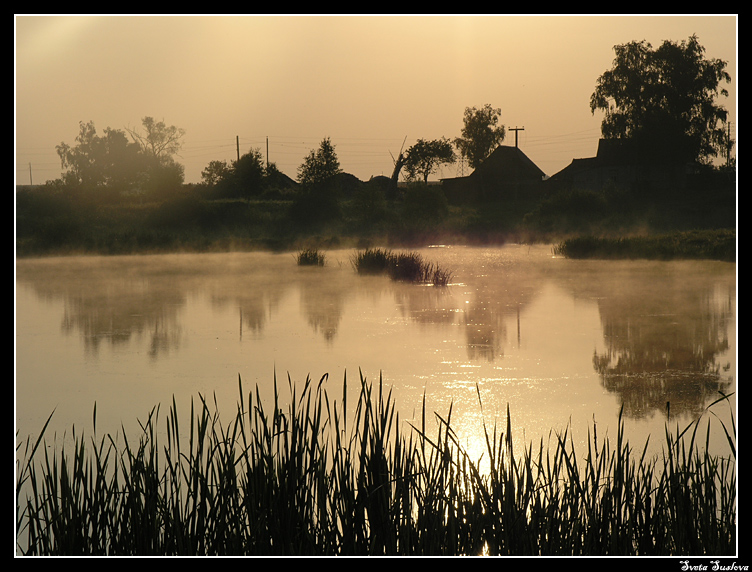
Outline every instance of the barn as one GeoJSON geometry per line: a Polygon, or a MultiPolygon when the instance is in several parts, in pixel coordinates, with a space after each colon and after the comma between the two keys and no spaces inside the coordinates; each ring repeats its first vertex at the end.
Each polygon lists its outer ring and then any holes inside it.
{"type": "Polygon", "coordinates": [[[515,200],[540,195],[544,191],[543,182],[546,178],[545,173],[516,146],[498,146],[470,176],[441,179],[442,187],[449,202],[453,204],[515,200]]]}

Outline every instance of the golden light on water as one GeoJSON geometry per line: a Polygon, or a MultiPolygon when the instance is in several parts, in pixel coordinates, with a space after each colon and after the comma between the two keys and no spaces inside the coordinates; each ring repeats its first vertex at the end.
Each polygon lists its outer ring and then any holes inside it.
{"type": "Polygon", "coordinates": [[[392,282],[386,277],[359,277],[348,264],[350,251],[330,252],[331,264],[321,269],[298,269],[292,256],[260,253],[31,260],[18,262],[18,423],[25,431],[40,426],[54,408],[61,427],[90,425],[91,409],[96,400],[102,430],[109,416],[114,431],[176,395],[187,413],[191,396],[215,394],[229,416],[236,408],[239,375],[247,391],[259,384],[263,395],[269,395],[273,375],[298,382],[328,374],[327,392],[339,396],[346,375],[350,387],[358,386],[358,373],[392,391],[402,422],[419,423],[425,398],[428,436],[437,429],[434,413],[446,418],[451,408],[451,425],[471,461],[488,460],[484,423],[489,432],[506,433],[508,407],[515,454],[567,430],[579,450],[596,420],[599,435],[615,434],[615,421],[622,405],[627,415],[627,432],[640,444],[651,430],[663,434],[665,402],[671,400],[673,417],[684,423],[699,415],[718,387],[732,393],[735,379],[734,276],[722,263],[613,263],[605,270],[588,263],[550,258],[548,247],[498,249],[447,248],[424,250],[424,255],[456,270],[458,286],[430,288],[392,282]],[[649,353],[643,345],[658,340],[657,352],[649,353]],[[656,313],[648,302],[658,299],[663,310],[656,313]],[[669,370],[654,369],[669,358],[669,370]],[[50,360],[34,358],[42,350],[50,360]]]}

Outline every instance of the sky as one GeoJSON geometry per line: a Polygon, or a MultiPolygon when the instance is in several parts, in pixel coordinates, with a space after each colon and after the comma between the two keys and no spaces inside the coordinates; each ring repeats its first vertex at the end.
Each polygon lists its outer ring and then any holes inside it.
{"type": "MultiPolygon", "coordinates": [[[[93,121],[100,136],[105,129],[139,128],[147,115],[186,131],[177,161],[184,165],[186,183],[201,182],[201,173],[212,160],[231,161],[255,148],[294,180],[306,156],[328,137],[334,146],[342,169],[364,181],[375,175],[391,175],[394,156],[419,140],[460,137],[465,108],[489,105],[502,110],[500,122],[508,128],[505,145],[515,145],[515,127],[519,148],[550,177],[575,159],[596,155],[603,112],[591,113],[589,102],[599,76],[613,66],[615,45],[644,40],[656,48],[665,40],[679,42],[696,33],[708,59],[723,59],[733,80],[724,86],[730,94],[717,100],[728,110],[733,133],[736,129],[738,16],[733,14],[644,16],[388,15],[63,16],[15,15],[15,102],[16,184],[38,184],[60,177],[62,170],[55,147],[64,142],[74,146],[80,123],[93,121]]],[[[459,164],[445,167],[431,179],[469,174],[470,168],[459,164]]]]}

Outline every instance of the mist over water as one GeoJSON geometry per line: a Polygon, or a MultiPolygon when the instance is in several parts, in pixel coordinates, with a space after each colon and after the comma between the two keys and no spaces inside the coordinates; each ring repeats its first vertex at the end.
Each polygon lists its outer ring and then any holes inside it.
{"type": "MultiPolygon", "coordinates": [[[[550,246],[508,246],[501,248],[442,247],[419,249],[424,258],[453,270],[453,281],[447,288],[394,282],[384,276],[358,276],[351,266],[352,250],[329,251],[324,268],[298,267],[292,254],[253,253],[103,257],[75,257],[17,261],[16,418],[19,437],[37,432],[54,408],[55,412],[49,435],[92,430],[92,408],[97,403],[97,433],[117,432],[123,424],[130,436],[155,404],[165,413],[174,398],[184,417],[200,392],[229,419],[235,414],[240,375],[246,394],[258,385],[262,399],[271,400],[275,371],[281,396],[288,396],[287,375],[294,383],[328,374],[327,388],[330,398],[340,400],[345,374],[350,392],[358,388],[359,373],[392,389],[402,423],[419,416],[425,394],[427,412],[445,416],[452,406],[452,424],[473,458],[483,454],[483,422],[504,428],[509,404],[517,450],[569,425],[581,444],[596,421],[599,438],[614,433],[619,411],[623,407],[627,436],[641,446],[649,433],[660,447],[669,401],[671,425],[688,423],[720,394],[736,390],[736,265],[716,262],[578,261],[552,257],[550,246]]],[[[717,412],[725,420],[728,406],[717,412]]]]}

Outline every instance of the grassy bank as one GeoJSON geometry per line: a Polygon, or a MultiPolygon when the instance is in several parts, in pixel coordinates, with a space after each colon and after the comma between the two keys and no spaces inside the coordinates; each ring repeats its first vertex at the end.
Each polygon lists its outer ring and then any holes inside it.
{"type": "Polygon", "coordinates": [[[553,253],[571,258],[628,259],[707,259],[736,262],[736,234],[734,230],[708,230],[702,231],[683,232],[645,237],[606,238],[587,236],[566,239],[555,246],[553,253]]]}
{"type": "Polygon", "coordinates": [[[700,447],[700,418],[684,429],[666,430],[662,456],[646,458],[647,443],[635,449],[624,439],[623,422],[614,438],[598,441],[594,426],[586,451],[576,451],[566,433],[553,436],[547,445],[513,452],[509,411],[506,426],[486,428],[488,473],[464,452],[451,427],[451,409],[445,417],[422,415],[408,435],[399,432],[400,418],[390,394],[361,378],[354,389],[344,380],[338,400],[331,397],[326,376],[316,383],[308,378],[302,388],[289,381],[290,403],[283,412],[275,379],[275,402],[266,410],[257,392],[245,394],[239,379],[239,401],[234,419],[224,424],[203,397],[184,423],[173,403],[165,420],[166,434],[159,428],[159,406],[152,410],[137,441],[109,436],[96,440],[75,432],[73,451],[50,448],[43,438],[19,443],[17,467],[17,542],[23,554],[195,555],[732,555],[736,549],[735,428],[722,426],[730,443],[728,457],[713,457],[700,447]]]}

